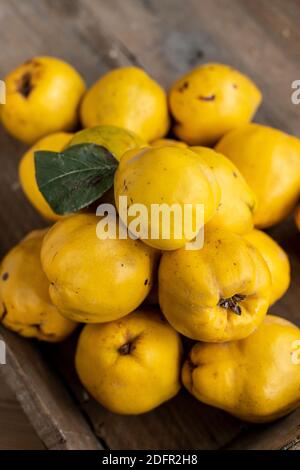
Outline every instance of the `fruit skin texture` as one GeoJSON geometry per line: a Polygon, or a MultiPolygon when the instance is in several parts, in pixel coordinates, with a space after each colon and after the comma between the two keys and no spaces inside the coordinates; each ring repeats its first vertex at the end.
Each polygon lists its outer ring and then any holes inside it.
{"type": "Polygon", "coordinates": [[[245,237],[260,253],[263,257],[270,271],[272,283],[271,290],[270,304],[272,304],[282,297],[289,287],[290,281],[290,263],[287,255],[280,245],[267,234],[261,230],[254,229],[254,230],[245,235],[245,237]]]}
{"type": "Polygon", "coordinates": [[[221,229],[205,229],[204,245],[202,249],[190,251],[182,249],[172,252],[165,252],[161,259],[159,270],[159,301],[161,309],[169,322],[177,331],[190,338],[201,341],[214,342],[230,341],[243,338],[251,334],[262,321],[268,309],[271,285],[270,273],[266,263],[256,249],[240,236],[221,229]]]}
{"type": "Polygon", "coordinates": [[[119,196],[127,196],[129,206],[135,203],[144,204],[148,211],[148,233],[146,223],[142,225],[148,238],[141,236],[145,243],[156,248],[166,250],[173,250],[184,246],[187,240],[184,235],[182,226],[182,237],[176,238],[176,225],[172,219],[170,225],[170,237],[163,238],[163,228],[161,223],[156,225],[159,238],[151,237],[151,229],[155,221],[150,217],[152,204],[168,204],[169,208],[173,204],[179,204],[184,215],[184,204],[191,203],[193,207],[192,216],[195,232],[200,229],[202,225],[196,228],[196,204],[204,204],[204,223],[211,219],[219,203],[221,195],[219,187],[211,170],[205,162],[189,149],[174,147],[149,148],[128,152],[124,155],[116,172],[114,182],[116,205],[119,211],[119,196]]]}
{"type": "Polygon", "coordinates": [[[258,204],[254,216],[254,223],[259,228],[269,227],[279,222],[287,216],[296,204],[300,191],[300,143],[299,139],[273,128],[257,124],[249,124],[226,134],[217,145],[216,150],[224,154],[237,166],[256,195],[258,204]]]}
{"type": "Polygon", "coordinates": [[[126,414],[139,414],[149,411],[175,396],[180,388],[180,367],[182,351],[181,341],[179,336],[158,313],[153,310],[138,310],[120,320],[104,324],[89,325],[85,326],[80,336],[77,348],[75,361],[78,374],[81,381],[89,393],[104,406],[115,413],[126,414]]]}
{"type": "Polygon", "coordinates": [[[130,131],[114,126],[102,125],[104,126],[98,126],[91,128],[84,129],[76,133],[69,143],[68,147],[84,143],[93,143],[104,147],[111,152],[116,159],[120,160],[123,154],[128,150],[145,146],[145,142],[137,135],[130,131]]]}
{"type": "Polygon", "coordinates": [[[190,352],[190,357],[183,366],[182,375],[183,384],[197,399],[205,403],[222,409],[243,420],[251,422],[269,422],[287,414],[297,407],[300,403],[299,389],[300,385],[300,369],[299,352],[300,330],[293,324],[277,316],[267,315],[266,319],[253,334],[242,340],[219,344],[197,343],[190,352]]]}
{"type": "Polygon", "coordinates": [[[1,120],[6,130],[16,138],[28,144],[32,144],[42,137],[56,132],[73,130],[78,121],[78,106],[85,89],[85,84],[82,78],[73,67],[61,60],[51,57],[37,57],[24,63],[9,74],[5,79],[6,87],[6,104],[1,107],[1,120]]]}
{"type": "Polygon", "coordinates": [[[63,149],[70,140],[73,134],[69,133],[60,132],[52,134],[41,139],[26,152],[21,159],[19,165],[19,177],[22,188],[25,194],[31,203],[40,214],[45,218],[52,221],[58,220],[62,217],[54,212],[40,191],[36,181],[35,172],[34,153],[39,150],[46,150],[58,152],[63,150],[63,149]]]}
{"type": "Polygon", "coordinates": [[[87,92],[82,102],[81,111],[81,119],[84,127],[93,127],[99,125],[113,125],[127,129],[134,132],[147,142],[162,137],[167,133],[169,126],[169,119],[166,94],[162,88],[140,68],[136,67],[123,67],[112,70],[100,78],[87,92]]]}
{"type": "Polygon", "coordinates": [[[207,226],[211,228],[222,228],[230,230],[235,233],[242,234],[250,231],[253,227],[253,213],[255,209],[256,202],[256,198],[253,192],[236,166],[227,158],[223,155],[207,148],[201,147],[191,147],[191,150],[198,154],[201,158],[205,160],[207,164],[212,170],[221,190],[221,201],[213,218],[209,221],[207,226]]]}
{"type": "Polygon", "coordinates": [[[51,342],[61,341],[71,334],[76,327],[76,323],[63,317],[57,309],[51,302],[49,295],[49,283],[42,269],[40,259],[40,251],[43,238],[46,230],[37,230],[32,232],[8,253],[2,261],[0,269],[0,319],[3,325],[23,336],[36,338],[40,340],[51,342]]]}
{"type": "Polygon", "coordinates": [[[98,323],[112,321],[126,315],[139,306],[148,294],[151,288],[156,259],[156,252],[137,240],[127,239],[107,239],[103,240],[97,237],[96,230],[100,218],[90,214],[80,214],[68,217],[56,223],[45,236],[41,251],[41,257],[43,268],[50,282],[50,296],[53,302],[67,318],[86,323],[98,323]]]}
{"type": "Polygon", "coordinates": [[[151,142],[151,146],[153,147],[157,147],[174,146],[180,148],[188,148],[188,146],[185,142],[169,138],[160,138],[162,139],[158,139],[151,142]]]}
{"type": "Polygon", "coordinates": [[[170,91],[169,98],[170,110],[176,122],[174,132],[178,138],[192,145],[209,145],[213,144],[229,131],[249,122],[255,113],[262,99],[260,91],[250,79],[236,70],[226,65],[214,63],[209,63],[200,66],[187,73],[173,84],[170,91]]]}

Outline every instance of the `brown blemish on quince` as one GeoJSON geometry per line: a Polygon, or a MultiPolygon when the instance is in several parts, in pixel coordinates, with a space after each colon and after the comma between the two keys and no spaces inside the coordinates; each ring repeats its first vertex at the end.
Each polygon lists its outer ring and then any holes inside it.
{"type": "Polygon", "coordinates": [[[26,62],[25,62],[24,66],[25,70],[23,74],[19,79],[16,84],[17,88],[17,91],[26,99],[29,97],[34,87],[33,78],[35,76],[35,80],[39,74],[41,64],[38,61],[34,60],[30,60],[26,62]]]}
{"type": "Polygon", "coordinates": [[[30,72],[25,72],[19,81],[17,87],[18,92],[25,98],[28,98],[33,88],[32,81],[32,76],[30,72]]]}
{"type": "Polygon", "coordinates": [[[202,101],[214,101],[216,97],[214,94],[213,95],[201,96],[203,95],[198,96],[198,99],[202,101]]]}

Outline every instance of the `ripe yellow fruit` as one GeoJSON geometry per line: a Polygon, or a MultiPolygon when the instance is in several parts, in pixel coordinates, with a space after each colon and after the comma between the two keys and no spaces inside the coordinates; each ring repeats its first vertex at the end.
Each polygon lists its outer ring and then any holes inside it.
{"type": "Polygon", "coordinates": [[[207,226],[213,228],[222,228],[230,230],[235,233],[242,234],[250,231],[253,227],[253,214],[256,203],[256,198],[254,193],[247,183],[242,175],[235,165],[227,158],[223,155],[207,148],[203,147],[191,147],[191,149],[199,155],[207,164],[212,170],[221,190],[221,199],[216,212],[212,219],[209,221],[207,226]]]}
{"type": "Polygon", "coordinates": [[[46,231],[42,230],[32,232],[9,252],[7,254],[2,261],[0,269],[0,321],[8,328],[23,336],[36,338],[40,340],[51,342],[61,341],[71,334],[76,327],[76,323],[63,317],[57,309],[51,302],[49,295],[49,283],[42,269],[40,259],[40,252],[42,241],[46,231]]]}
{"type": "Polygon", "coordinates": [[[182,349],[180,337],[155,310],[139,310],[119,320],[105,324],[89,325],[85,326],[80,336],[75,359],[77,372],[81,381],[89,393],[104,406],[115,413],[126,414],[139,414],[149,411],[175,396],[180,388],[180,368],[182,349]]]}
{"type": "Polygon", "coordinates": [[[186,143],[181,141],[169,138],[160,138],[162,139],[158,139],[151,142],[151,146],[153,147],[157,147],[174,146],[180,148],[186,148],[188,147],[186,143]]]}
{"type": "Polygon", "coordinates": [[[167,133],[169,126],[169,119],[166,94],[162,88],[140,68],[136,67],[122,67],[111,71],[106,74],[88,90],[82,102],[81,111],[81,117],[84,127],[91,127],[99,125],[114,125],[134,132],[147,142],[162,137],[167,133]]]}
{"type": "Polygon", "coordinates": [[[276,129],[257,124],[249,124],[226,134],[217,145],[216,150],[224,154],[237,166],[256,195],[258,204],[254,216],[254,222],[257,227],[262,228],[269,227],[279,222],[289,214],[297,202],[300,192],[300,140],[276,129]]]}
{"type": "Polygon", "coordinates": [[[255,422],[269,422],[287,414],[300,405],[300,329],[291,323],[279,317],[268,315],[258,329],[251,335],[244,339],[223,344],[198,343],[192,348],[189,358],[184,365],[182,373],[183,384],[197,399],[205,403],[222,409],[246,421],[255,422]]]}
{"type": "Polygon", "coordinates": [[[226,133],[250,121],[255,113],[262,99],[260,91],[250,79],[233,68],[226,65],[215,63],[210,63],[200,66],[187,73],[173,84],[169,96],[170,109],[175,121],[174,132],[180,139],[192,145],[212,145],[226,133]]]}
{"type": "Polygon", "coordinates": [[[225,230],[205,228],[205,237],[203,249],[190,251],[182,249],[171,252],[165,252],[161,258],[159,270],[159,302],[162,311],[172,326],[183,335],[199,341],[216,342],[232,341],[246,337],[253,332],[262,321],[267,312],[269,305],[271,282],[269,269],[259,252],[242,237],[225,230]]]}
{"type": "MultiPolygon", "coordinates": [[[[140,223],[141,229],[141,238],[147,244],[156,248],[166,250],[173,250],[184,246],[186,242],[191,240],[195,235],[188,237],[184,230],[184,222],[189,219],[184,217],[185,204],[191,204],[191,217],[194,233],[199,232],[203,225],[203,220],[196,220],[197,204],[202,204],[204,208],[204,223],[210,220],[215,212],[220,200],[220,190],[212,171],[206,163],[197,155],[189,149],[180,148],[172,147],[147,148],[140,150],[128,151],[123,157],[115,174],[115,202],[120,214],[124,218],[120,211],[120,196],[126,196],[128,200],[128,222],[132,220],[129,207],[135,204],[141,204],[145,207],[147,212],[140,223]],[[158,207],[164,205],[167,209],[171,209],[174,203],[181,212],[183,218],[179,222],[166,211],[162,213],[160,221],[152,215],[154,203],[158,207]],[[164,233],[164,226],[170,229],[170,234],[164,233]]],[[[176,214],[175,208],[172,214],[176,214]]]]}
{"type": "Polygon", "coordinates": [[[85,84],[82,78],[73,67],[61,60],[53,57],[37,57],[26,62],[14,70],[5,78],[6,90],[6,104],[1,107],[1,120],[6,130],[16,138],[28,144],[32,144],[42,137],[56,132],[73,130],[78,121],[78,106],[85,90],[85,84]]]}
{"type": "Polygon", "coordinates": [[[120,160],[124,153],[128,150],[145,146],[145,142],[138,136],[132,132],[122,128],[114,126],[103,125],[90,128],[84,129],[76,133],[69,143],[68,147],[84,143],[93,143],[104,147],[111,152],[116,159],[120,160]]]}
{"type": "Polygon", "coordinates": [[[41,139],[26,152],[21,159],[19,166],[19,175],[21,186],[25,194],[31,203],[42,216],[49,220],[55,221],[62,217],[54,212],[40,191],[37,184],[35,173],[34,152],[41,150],[47,150],[57,152],[62,151],[72,137],[73,134],[61,132],[52,134],[41,139]]]}
{"type": "Polygon", "coordinates": [[[156,259],[156,252],[138,240],[114,238],[100,239],[97,235],[97,224],[101,219],[91,214],[78,214],[63,219],[55,224],[45,236],[41,251],[41,259],[43,268],[50,282],[50,294],[52,301],[66,317],[80,322],[91,323],[96,323],[112,321],[126,315],[138,307],[147,296],[152,286],[156,259]]]}
{"type": "Polygon", "coordinates": [[[280,245],[267,234],[259,230],[255,229],[245,235],[245,238],[260,252],[267,264],[271,274],[271,278],[272,282],[270,304],[272,304],[284,295],[288,288],[290,283],[290,265],[288,257],[284,250],[280,246],[280,245]]]}

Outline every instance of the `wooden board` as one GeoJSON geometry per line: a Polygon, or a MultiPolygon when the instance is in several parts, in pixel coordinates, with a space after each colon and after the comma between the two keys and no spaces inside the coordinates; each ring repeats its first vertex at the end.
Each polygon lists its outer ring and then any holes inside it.
{"type": "MultiPolygon", "coordinates": [[[[185,0],[28,0],[0,0],[0,28],[2,41],[0,67],[0,78],[17,65],[30,57],[43,54],[58,56],[72,63],[83,75],[90,84],[108,69],[121,65],[133,64],[141,65],[166,87],[182,73],[199,63],[210,61],[220,61],[233,65],[251,76],[264,92],[264,102],[255,120],[300,135],[300,107],[291,104],[291,81],[300,78],[300,58],[299,39],[300,3],[296,0],[185,0]]],[[[0,371],[14,388],[24,408],[44,443],[48,448],[87,448],[108,447],[114,449],[162,448],[175,449],[193,448],[204,449],[231,448],[299,448],[300,432],[300,412],[296,412],[273,424],[266,426],[248,426],[220,411],[200,404],[183,391],[171,402],[148,414],[137,417],[119,417],[108,412],[88,397],[79,384],[72,368],[74,339],[63,345],[41,347],[1,329],[1,335],[8,343],[8,364],[0,367],[0,371]]],[[[25,200],[18,183],[17,165],[24,148],[0,130],[0,224],[0,255],[4,253],[29,231],[45,224],[25,200]]],[[[281,241],[292,257],[293,284],[289,292],[273,310],[300,323],[299,303],[300,299],[299,236],[291,220],[272,230],[272,234],[281,241]]]]}
{"type": "Polygon", "coordinates": [[[1,372],[3,376],[14,391],[23,408],[45,445],[49,449],[98,449],[102,447],[95,437],[86,421],[74,403],[70,395],[46,362],[33,342],[22,340],[14,334],[1,327],[0,336],[6,343],[6,364],[1,366],[1,372]]]}
{"type": "Polygon", "coordinates": [[[27,417],[25,415],[12,390],[5,384],[4,380],[0,378],[0,429],[6,431],[0,433],[0,449],[15,450],[42,450],[46,448],[38,437],[27,417]]]}

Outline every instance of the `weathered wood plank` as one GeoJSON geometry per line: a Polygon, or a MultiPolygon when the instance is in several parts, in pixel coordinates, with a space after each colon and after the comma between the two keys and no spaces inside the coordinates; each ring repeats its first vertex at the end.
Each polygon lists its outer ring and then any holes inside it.
{"type": "Polygon", "coordinates": [[[25,415],[20,405],[11,389],[6,384],[4,380],[0,378],[0,427],[1,431],[0,436],[0,449],[15,450],[41,450],[45,449],[43,444],[35,432],[29,420],[25,415]]]}
{"type": "Polygon", "coordinates": [[[64,387],[42,358],[37,349],[37,344],[22,339],[0,326],[0,337],[7,345],[7,364],[0,367],[0,373],[14,391],[25,412],[31,421],[39,436],[48,449],[100,449],[101,447],[91,430],[64,387]]]}
{"type": "Polygon", "coordinates": [[[264,102],[255,119],[259,122],[264,122],[292,133],[300,135],[300,106],[293,105],[291,101],[291,82],[299,77],[299,52],[296,45],[299,34],[300,5],[292,0],[271,2],[266,0],[245,1],[241,0],[213,0],[209,2],[202,0],[191,0],[184,2],[177,0],[167,1],[153,0],[141,2],[137,0],[103,2],[100,9],[98,0],[87,0],[86,4],[93,10],[93,14],[103,28],[109,27],[123,44],[125,43],[142,65],[164,85],[168,87],[174,78],[199,63],[210,61],[219,61],[230,64],[249,74],[263,90],[264,102]]]}
{"type": "Polygon", "coordinates": [[[270,424],[256,426],[242,435],[235,439],[227,446],[224,448],[232,450],[236,449],[251,450],[257,450],[261,449],[266,450],[280,449],[289,450],[295,450],[300,448],[300,431],[299,427],[300,419],[300,411],[299,409],[288,416],[270,424]]]}

